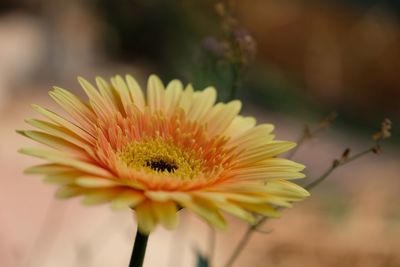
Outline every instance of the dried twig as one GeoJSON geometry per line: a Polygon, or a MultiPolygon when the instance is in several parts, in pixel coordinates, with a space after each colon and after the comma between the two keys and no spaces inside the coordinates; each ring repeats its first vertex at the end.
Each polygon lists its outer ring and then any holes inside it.
{"type": "MultiPolygon", "coordinates": [[[[371,147],[352,156],[350,156],[350,149],[346,148],[339,159],[332,160],[332,165],[320,176],[312,182],[304,187],[308,190],[310,190],[314,188],[326,179],[327,179],[332,172],[338,168],[360,158],[365,155],[370,154],[368,153],[380,154],[382,150],[380,144],[381,141],[390,137],[391,135],[390,131],[392,126],[391,120],[386,119],[382,122],[380,130],[372,136],[374,143],[371,147]]],[[[249,241],[252,235],[258,231],[259,227],[265,223],[268,219],[268,217],[260,217],[260,219],[254,224],[248,227],[242,238],[224,266],[225,267],[229,267],[233,264],[244,248],[249,241]]],[[[329,120],[327,120],[318,127],[309,135],[310,131],[304,132],[308,134],[303,134],[303,136],[308,136],[301,139],[300,145],[308,138],[315,136],[315,134],[329,126],[332,122],[335,116],[328,116],[329,120]]]]}
{"type": "Polygon", "coordinates": [[[301,135],[296,142],[297,146],[293,149],[291,151],[288,155],[287,158],[292,159],[299,149],[306,141],[311,139],[317,136],[317,135],[331,127],[331,126],[336,119],[337,117],[337,113],[335,112],[330,112],[326,117],[322,119],[319,123],[314,129],[310,129],[309,125],[305,125],[303,131],[301,135]]]}

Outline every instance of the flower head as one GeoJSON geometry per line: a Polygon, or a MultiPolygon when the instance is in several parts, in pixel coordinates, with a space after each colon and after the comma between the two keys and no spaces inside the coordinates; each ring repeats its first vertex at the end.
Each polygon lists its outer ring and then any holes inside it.
{"type": "Polygon", "coordinates": [[[32,106],[47,120],[29,119],[25,121],[39,130],[20,131],[24,135],[49,147],[49,149],[35,148],[22,148],[22,153],[41,158],[47,161],[44,165],[32,166],[26,173],[46,175],[45,181],[59,185],[56,197],[65,198],[82,195],[85,204],[97,204],[108,202],[115,208],[130,208],[135,210],[139,228],[143,233],[149,233],[159,222],[169,229],[177,224],[177,209],[182,208],[190,210],[209,223],[219,228],[227,226],[221,211],[229,213],[250,222],[254,221],[254,214],[278,217],[277,206],[289,207],[291,202],[298,201],[308,196],[308,192],[287,180],[305,177],[300,171],[305,167],[296,163],[276,156],[296,146],[291,142],[274,140],[273,126],[269,124],[256,125],[255,119],[238,115],[241,108],[240,101],[216,104],[216,89],[209,87],[202,91],[194,91],[190,84],[184,88],[180,81],[174,79],[165,87],[157,76],[151,75],[148,81],[146,98],[135,79],[128,75],[125,80],[119,76],[112,78],[110,84],[101,78],[96,78],[97,88],[84,79],[78,78],[90,101],[82,100],[68,91],[57,87],[48,94],[71,116],[70,120],[38,105],[32,106]]]}

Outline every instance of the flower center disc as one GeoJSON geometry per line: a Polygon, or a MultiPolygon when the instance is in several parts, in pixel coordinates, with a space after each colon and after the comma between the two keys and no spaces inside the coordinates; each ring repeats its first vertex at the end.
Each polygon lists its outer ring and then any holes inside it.
{"type": "Polygon", "coordinates": [[[130,168],[137,170],[143,170],[150,173],[154,173],[160,175],[167,175],[180,178],[181,179],[192,179],[199,176],[202,172],[203,168],[203,161],[197,157],[195,151],[190,151],[177,146],[171,141],[158,137],[159,138],[144,139],[130,143],[117,153],[118,157],[123,164],[130,168]]]}

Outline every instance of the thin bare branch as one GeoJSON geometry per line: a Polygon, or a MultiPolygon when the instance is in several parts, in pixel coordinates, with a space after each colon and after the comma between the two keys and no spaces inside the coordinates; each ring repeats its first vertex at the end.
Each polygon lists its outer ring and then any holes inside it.
{"type": "MultiPolygon", "coordinates": [[[[391,135],[390,131],[392,126],[390,119],[384,119],[381,125],[381,129],[376,133],[374,134],[372,138],[374,142],[373,146],[369,147],[369,148],[351,156],[350,155],[350,149],[346,148],[339,159],[332,160],[332,165],[316,179],[309,184],[304,187],[308,190],[310,190],[314,188],[329,177],[336,169],[340,167],[348,164],[370,153],[380,154],[381,150],[380,142],[385,139],[389,138],[391,135]]],[[[249,226],[236,247],[226,263],[223,267],[229,267],[233,264],[244,248],[249,241],[252,235],[258,231],[259,227],[265,223],[268,219],[268,217],[262,217],[253,225],[249,226]]],[[[321,124],[316,130],[312,132],[311,137],[314,133],[314,135],[331,124],[333,119],[329,119],[321,124]]],[[[310,136],[310,131],[306,130],[302,136],[308,136],[300,139],[301,140],[300,145],[310,136]]],[[[328,116],[328,118],[336,117],[336,115],[332,116],[328,116]]]]}

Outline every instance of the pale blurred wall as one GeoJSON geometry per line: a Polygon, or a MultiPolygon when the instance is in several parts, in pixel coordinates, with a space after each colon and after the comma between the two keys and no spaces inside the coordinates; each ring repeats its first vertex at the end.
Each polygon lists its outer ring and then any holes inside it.
{"type": "Polygon", "coordinates": [[[45,32],[40,20],[32,16],[21,13],[10,13],[0,17],[0,112],[4,109],[8,102],[11,101],[11,91],[20,86],[32,80],[34,76],[38,73],[38,69],[43,65],[45,59],[46,51],[45,32]]]}
{"type": "Polygon", "coordinates": [[[46,92],[49,88],[48,84],[51,80],[53,85],[75,77],[97,66],[104,59],[101,42],[99,37],[101,30],[101,20],[97,18],[94,10],[83,2],[84,1],[46,1],[33,10],[25,6],[5,9],[0,14],[0,112],[13,103],[20,93],[27,93],[40,87],[46,92]]]}
{"type": "Polygon", "coordinates": [[[43,19],[46,24],[47,34],[47,41],[50,47],[47,55],[50,75],[59,78],[73,76],[77,76],[80,72],[85,71],[102,61],[104,57],[100,35],[103,27],[101,20],[92,5],[79,0],[71,0],[69,1],[47,1],[43,8],[42,13],[43,19]]]}

